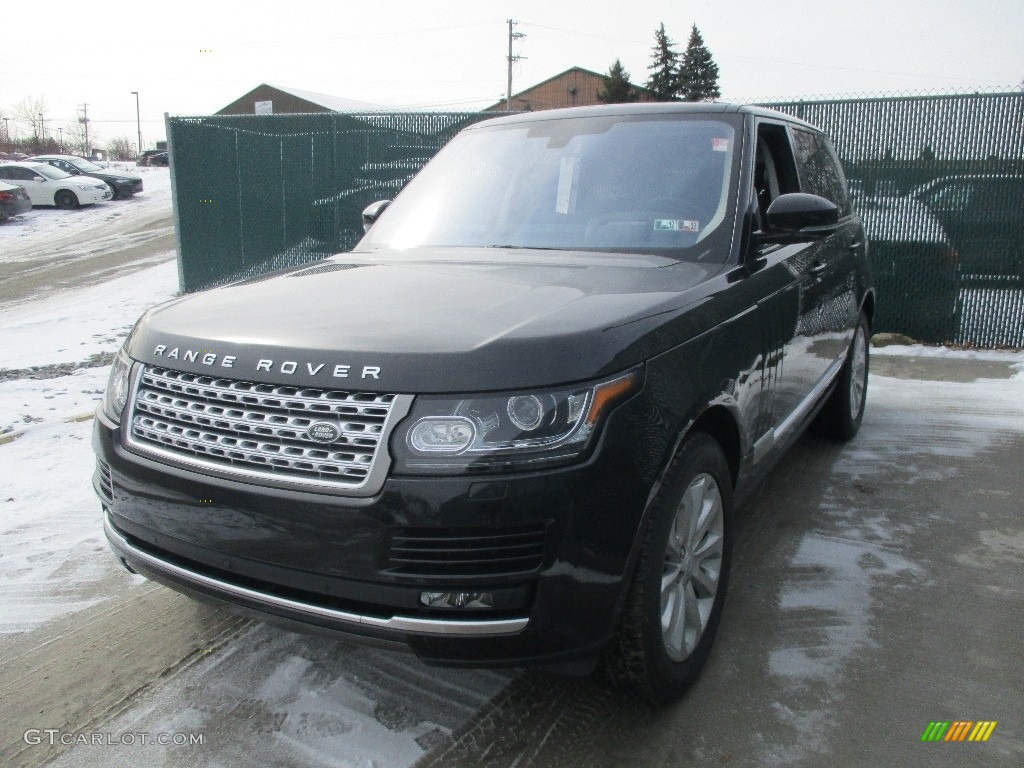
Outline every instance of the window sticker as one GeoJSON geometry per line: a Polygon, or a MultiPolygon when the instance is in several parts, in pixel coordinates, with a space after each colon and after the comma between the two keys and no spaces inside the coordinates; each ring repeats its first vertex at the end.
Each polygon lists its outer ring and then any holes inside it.
{"type": "Polygon", "coordinates": [[[694,220],[660,219],[654,219],[654,231],[668,231],[692,233],[696,233],[700,231],[699,222],[694,220]]]}
{"type": "Polygon", "coordinates": [[[729,147],[729,143],[728,139],[722,138],[713,138],[712,143],[712,147],[713,151],[727,152],[729,147]]]}
{"type": "Polygon", "coordinates": [[[557,214],[572,215],[575,211],[579,172],[579,157],[562,157],[561,162],[555,209],[557,214]]]}

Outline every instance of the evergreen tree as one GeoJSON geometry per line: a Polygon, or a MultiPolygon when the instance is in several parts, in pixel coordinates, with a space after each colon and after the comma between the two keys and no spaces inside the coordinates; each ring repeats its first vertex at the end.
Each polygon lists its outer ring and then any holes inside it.
{"type": "Polygon", "coordinates": [[[677,92],[685,101],[714,101],[721,97],[718,85],[719,69],[698,30],[694,24],[678,73],[679,82],[677,92]]]}
{"type": "Polygon", "coordinates": [[[654,92],[656,101],[667,101],[674,100],[678,94],[678,80],[679,56],[673,48],[675,43],[668,38],[663,22],[655,34],[655,45],[652,50],[652,64],[647,68],[652,71],[645,87],[654,92]]]}
{"type": "Polygon", "coordinates": [[[610,68],[603,86],[597,93],[597,100],[605,104],[633,102],[637,100],[637,94],[629,79],[629,74],[617,58],[610,68]]]}

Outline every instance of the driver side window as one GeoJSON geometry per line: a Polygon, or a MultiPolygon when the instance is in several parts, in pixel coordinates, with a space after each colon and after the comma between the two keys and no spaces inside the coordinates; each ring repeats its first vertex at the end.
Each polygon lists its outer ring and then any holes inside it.
{"type": "Polygon", "coordinates": [[[800,191],[795,164],[787,130],[783,124],[762,123],[758,125],[755,164],[754,188],[757,201],[757,206],[761,228],[764,226],[766,212],[772,201],[780,195],[800,191]]]}

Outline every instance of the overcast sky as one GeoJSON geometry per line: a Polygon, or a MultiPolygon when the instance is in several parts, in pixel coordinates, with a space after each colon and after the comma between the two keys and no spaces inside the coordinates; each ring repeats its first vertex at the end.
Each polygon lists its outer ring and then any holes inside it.
{"type": "MultiPolygon", "coordinates": [[[[723,100],[761,100],[810,96],[1016,88],[1024,78],[1024,0],[749,0],[722,0],[702,3],[643,0],[497,0],[377,0],[204,1],[146,2],[51,0],[40,17],[35,6],[13,1],[5,5],[0,52],[0,116],[12,117],[15,105],[27,96],[45,97],[47,133],[74,122],[78,105],[88,102],[91,130],[103,143],[114,136],[135,137],[135,98],[130,91],[140,92],[143,144],[149,146],[164,136],[163,114],[208,115],[264,82],[401,108],[473,110],[495,102],[505,94],[508,17],[526,37],[515,42],[514,92],[575,66],[603,72],[619,57],[637,84],[646,80],[655,30],[661,21],[681,52],[695,23],[720,67],[723,100]],[[12,13],[24,22],[11,24],[12,13]]],[[[11,123],[12,133],[30,134],[30,125],[11,123]]]]}

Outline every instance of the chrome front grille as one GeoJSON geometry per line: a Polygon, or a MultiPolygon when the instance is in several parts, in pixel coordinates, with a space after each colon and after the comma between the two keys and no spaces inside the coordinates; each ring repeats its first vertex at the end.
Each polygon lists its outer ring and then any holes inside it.
{"type": "Polygon", "coordinates": [[[403,415],[407,407],[402,396],[250,382],[172,370],[144,365],[138,377],[130,417],[129,443],[137,449],[179,463],[231,477],[240,473],[249,479],[261,479],[274,483],[325,485],[340,489],[365,488],[379,462],[386,462],[387,450],[380,451],[394,417],[403,415]],[[327,422],[338,435],[329,444],[312,439],[308,433],[311,425],[327,422]]]}

